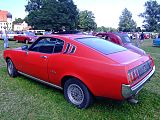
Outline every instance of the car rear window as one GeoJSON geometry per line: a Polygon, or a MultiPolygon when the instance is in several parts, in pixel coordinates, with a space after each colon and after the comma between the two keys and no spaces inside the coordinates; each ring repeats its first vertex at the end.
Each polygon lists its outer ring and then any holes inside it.
{"type": "Polygon", "coordinates": [[[113,43],[100,38],[94,37],[86,37],[82,38],[76,38],[75,40],[84,44],[100,52],[104,54],[110,54],[123,51],[128,50],[125,48],[120,46],[113,43]]]}
{"type": "Polygon", "coordinates": [[[121,38],[124,44],[125,43],[131,43],[131,39],[126,35],[127,36],[121,36],[121,38]]]}
{"type": "Polygon", "coordinates": [[[120,37],[123,43],[131,43],[132,42],[130,38],[127,34],[115,33],[113,33],[120,37]]]}

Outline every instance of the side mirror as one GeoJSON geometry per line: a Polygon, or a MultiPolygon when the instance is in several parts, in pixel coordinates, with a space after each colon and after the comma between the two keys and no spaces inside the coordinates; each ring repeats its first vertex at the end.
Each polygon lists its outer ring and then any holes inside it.
{"type": "Polygon", "coordinates": [[[28,45],[24,45],[20,47],[23,49],[21,50],[28,50],[28,45]]]}

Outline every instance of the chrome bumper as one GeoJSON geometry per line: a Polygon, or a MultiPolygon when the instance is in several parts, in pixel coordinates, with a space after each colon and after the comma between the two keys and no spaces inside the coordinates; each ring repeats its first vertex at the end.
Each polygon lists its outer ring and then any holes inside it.
{"type": "Polygon", "coordinates": [[[149,81],[153,74],[154,74],[155,70],[155,66],[154,66],[151,72],[142,80],[134,86],[132,87],[129,85],[122,84],[122,95],[125,99],[137,94],[143,87],[144,84],[148,81],[149,81]]]}

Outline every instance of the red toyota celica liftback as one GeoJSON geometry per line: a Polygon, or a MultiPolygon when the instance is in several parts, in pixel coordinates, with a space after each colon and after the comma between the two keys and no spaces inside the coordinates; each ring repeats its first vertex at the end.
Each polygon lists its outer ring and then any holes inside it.
{"type": "Polygon", "coordinates": [[[141,55],[133,52],[125,48],[108,41],[96,37],[83,35],[73,35],[51,35],[43,36],[39,38],[29,47],[25,45],[20,48],[12,49],[8,49],[4,51],[4,58],[7,63],[7,68],[8,72],[11,77],[16,77],[18,73],[24,75],[33,79],[60,89],[63,89],[65,98],[68,102],[80,108],[85,108],[89,106],[92,102],[93,98],[97,96],[110,98],[118,100],[122,100],[127,99],[137,94],[142,88],[146,82],[150,79],[154,72],[155,68],[153,60],[150,56],[146,55],[141,55]]]}

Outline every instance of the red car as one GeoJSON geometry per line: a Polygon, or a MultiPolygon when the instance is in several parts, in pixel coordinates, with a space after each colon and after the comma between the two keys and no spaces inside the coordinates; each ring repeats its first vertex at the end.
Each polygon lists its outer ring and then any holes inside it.
{"type": "Polygon", "coordinates": [[[72,104],[80,108],[86,108],[92,103],[93,97],[98,96],[120,100],[127,99],[137,94],[142,88],[146,82],[150,79],[153,74],[155,70],[154,61],[150,56],[144,55],[143,56],[133,52],[125,48],[103,39],[92,36],[82,35],[73,35],[48,35],[39,37],[33,44],[29,47],[25,45],[19,48],[13,49],[8,49],[4,51],[4,58],[7,64],[7,68],[8,72],[11,77],[16,77],[18,73],[24,75],[33,79],[60,89],[64,90],[64,95],[67,101],[72,104]]]}
{"type": "Polygon", "coordinates": [[[150,34],[144,34],[144,39],[150,39],[150,34]]]}
{"type": "Polygon", "coordinates": [[[15,37],[14,35],[14,40],[16,40],[18,42],[23,42],[27,44],[30,43],[32,43],[38,38],[34,33],[30,32],[23,32],[19,34],[18,33],[15,37]]]}
{"type": "Polygon", "coordinates": [[[131,40],[128,35],[124,33],[112,32],[102,32],[104,33],[100,33],[96,34],[96,36],[101,37],[106,40],[108,40],[112,42],[122,46],[132,51],[142,55],[146,54],[145,51],[133,45],[131,40]]]}

